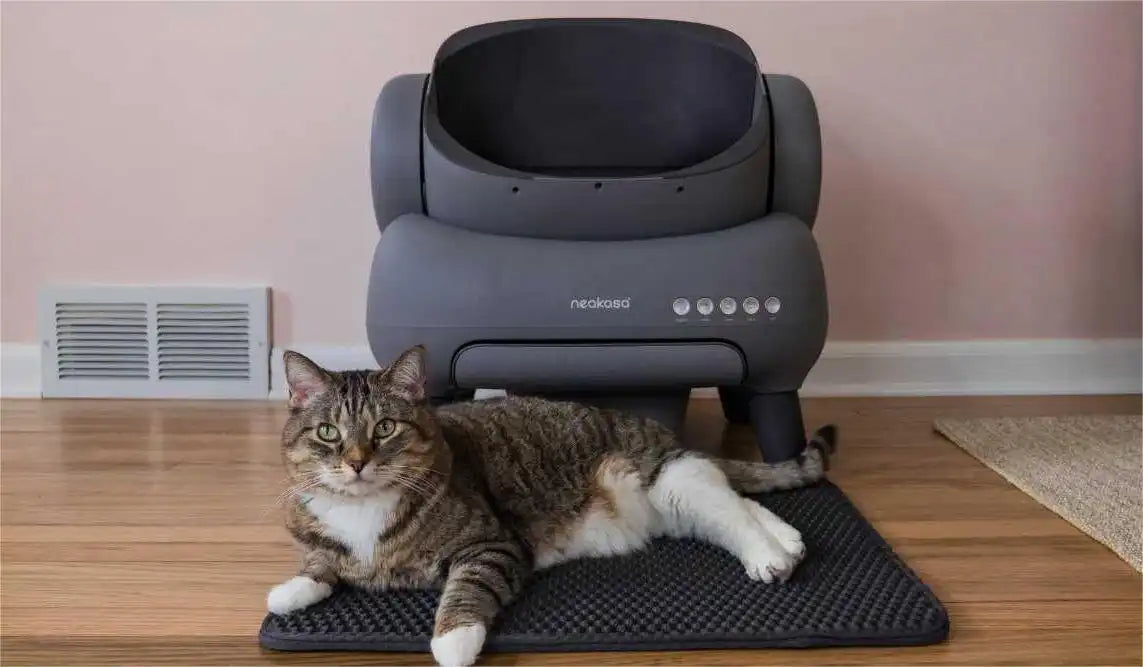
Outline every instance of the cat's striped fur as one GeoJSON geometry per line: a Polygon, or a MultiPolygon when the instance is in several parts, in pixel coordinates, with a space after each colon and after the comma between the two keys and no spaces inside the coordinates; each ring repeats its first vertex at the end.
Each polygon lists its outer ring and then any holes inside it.
{"type": "Polygon", "coordinates": [[[283,432],[282,456],[293,487],[287,506],[287,527],[302,550],[299,575],[272,590],[267,603],[273,613],[287,613],[325,598],[338,581],[369,587],[443,587],[431,649],[440,664],[472,664],[496,615],[521,589],[530,571],[573,558],[617,554],[639,549],[656,535],[697,536],[727,548],[741,560],[749,576],[768,582],[786,579],[805,553],[799,532],[757,504],[737,494],[803,486],[821,478],[836,435],[830,426],[818,432],[799,460],[776,465],[715,459],[682,449],[674,435],[655,421],[572,403],[519,396],[431,408],[424,398],[424,350],[411,348],[384,371],[331,372],[290,351],[285,357],[291,409],[283,432]]]}

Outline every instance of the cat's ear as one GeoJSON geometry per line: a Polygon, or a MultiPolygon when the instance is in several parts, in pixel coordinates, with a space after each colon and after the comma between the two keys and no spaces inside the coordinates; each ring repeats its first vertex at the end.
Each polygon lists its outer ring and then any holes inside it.
{"type": "Polygon", "coordinates": [[[389,367],[384,374],[384,380],[388,385],[391,391],[398,393],[411,402],[420,402],[424,400],[426,376],[425,367],[425,348],[421,344],[404,351],[389,367]]]}
{"type": "Polygon", "coordinates": [[[301,354],[288,349],[283,355],[283,359],[288,391],[288,401],[291,408],[301,408],[309,405],[312,401],[330,388],[332,381],[330,374],[310,359],[301,354]]]}

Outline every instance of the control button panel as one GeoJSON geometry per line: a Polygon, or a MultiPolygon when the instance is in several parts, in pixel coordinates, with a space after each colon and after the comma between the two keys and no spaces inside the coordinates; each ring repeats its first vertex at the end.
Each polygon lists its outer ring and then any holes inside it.
{"type": "Polygon", "coordinates": [[[745,296],[739,301],[736,297],[728,296],[714,297],[677,297],[672,300],[671,307],[679,322],[688,322],[687,318],[693,311],[702,318],[701,322],[711,323],[710,317],[717,311],[722,315],[715,321],[722,323],[737,323],[744,324],[758,322],[757,316],[761,314],[771,320],[782,308],[781,300],[776,296],[761,298],[757,296],[745,296]],[[735,317],[741,309],[743,316],[735,317]]]}

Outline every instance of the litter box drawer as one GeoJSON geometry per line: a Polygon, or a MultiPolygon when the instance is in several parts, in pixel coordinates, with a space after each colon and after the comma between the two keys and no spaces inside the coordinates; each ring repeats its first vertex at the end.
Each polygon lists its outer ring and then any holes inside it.
{"type": "Polygon", "coordinates": [[[732,345],[716,342],[688,343],[538,344],[492,343],[471,344],[458,351],[453,360],[453,382],[461,388],[495,388],[525,390],[563,390],[630,389],[735,385],[745,378],[745,362],[739,350],[732,345]]]}

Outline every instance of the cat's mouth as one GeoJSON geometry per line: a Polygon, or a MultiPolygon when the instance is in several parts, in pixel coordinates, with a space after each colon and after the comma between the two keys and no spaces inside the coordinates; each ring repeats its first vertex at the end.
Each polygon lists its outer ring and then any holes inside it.
{"type": "Polygon", "coordinates": [[[365,498],[370,496],[382,494],[390,488],[388,485],[375,481],[369,481],[358,479],[356,480],[343,482],[332,487],[336,492],[344,496],[355,498],[365,498]]]}
{"type": "Polygon", "coordinates": [[[351,478],[347,475],[335,473],[326,475],[325,486],[338,493],[351,496],[363,496],[382,491],[386,485],[380,480],[372,476],[368,478],[358,475],[351,478]]]}
{"type": "Polygon", "coordinates": [[[355,496],[366,495],[371,492],[377,490],[376,485],[359,478],[342,483],[341,489],[344,493],[355,496]]]}

